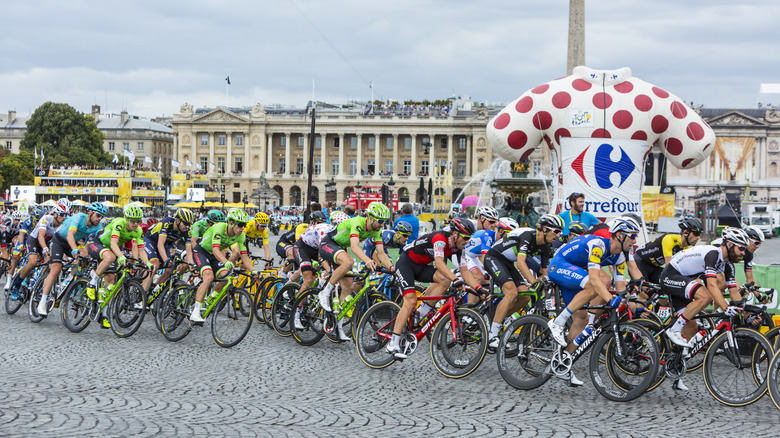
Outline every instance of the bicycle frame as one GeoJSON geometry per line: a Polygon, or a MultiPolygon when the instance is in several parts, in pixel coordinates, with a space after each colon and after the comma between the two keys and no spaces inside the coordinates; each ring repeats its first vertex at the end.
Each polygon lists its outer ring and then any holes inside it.
{"type": "Polygon", "coordinates": [[[392,276],[391,274],[384,274],[381,279],[379,277],[366,281],[368,273],[364,278],[364,285],[355,296],[353,300],[341,304],[339,313],[336,318],[339,320],[349,315],[356,305],[359,300],[369,289],[380,290],[384,290],[387,286],[387,284],[392,276]]]}

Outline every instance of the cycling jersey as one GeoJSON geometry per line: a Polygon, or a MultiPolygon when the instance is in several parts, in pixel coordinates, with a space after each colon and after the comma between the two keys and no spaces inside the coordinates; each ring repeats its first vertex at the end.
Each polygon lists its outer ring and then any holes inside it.
{"type": "MultiPolygon", "coordinates": [[[[405,241],[398,244],[394,243],[394,237],[396,232],[392,230],[383,230],[381,233],[384,250],[385,254],[389,255],[388,248],[401,248],[405,245],[405,241]]],[[[364,253],[370,258],[372,258],[376,248],[375,242],[371,239],[367,239],[364,243],[363,248],[364,253]]]]}
{"type": "Polygon", "coordinates": [[[205,233],[209,227],[208,220],[201,220],[194,223],[190,228],[190,233],[191,237],[197,239],[202,237],[205,233]]]}
{"type": "Polygon", "coordinates": [[[684,249],[681,236],[678,234],[664,234],[632,253],[629,260],[642,260],[649,263],[654,266],[659,267],[665,265],[665,257],[670,257],[684,249]]]}
{"type": "Polygon", "coordinates": [[[495,231],[489,230],[479,230],[474,233],[464,249],[464,255],[471,258],[478,257],[486,254],[488,250],[492,247],[495,241],[495,231]]]}
{"type": "Polygon", "coordinates": [[[561,295],[567,305],[577,293],[585,287],[589,280],[589,269],[595,268],[599,269],[603,266],[613,265],[615,269],[614,281],[624,281],[624,274],[626,262],[625,255],[621,252],[615,255],[610,253],[611,239],[594,235],[583,235],[562,246],[550,262],[549,278],[561,287],[561,295]]]}
{"type": "Polygon", "coordinates": [[[67,235],[71,230],[75,230],[74,238],[75,242],[84,241],[89,235],[97,233],[102,229],[99,222],[97,225],[87,227],[88,214],[84,213],[78,213],[67,218],[59,228],[57,232],[57,237],[62,239],[64,243],[67,242],[67,235]]]}
{"type": "Polygon", "coordinates": [[[371,237],[375,243],[382,243],[382,237],[380,231],[367,230],[366,227],[367,218],[363,217],[355,217],[341,223],[337,228],[329,234],[336,243],[343,248],[349,248],[351,237],[357,237],[361,241],[371,237]]]}
{"type": "Polygon", "coordinates": [[[703,275],[706,277],[717,277],[717,273],[725,273],[726,263],[723,258],[721,249],[717,247],[709,245],[702,245],[700,246],[692,247],[682,251],[673,256],[669,264],[673,268],[682,275],[690,277],[697,277],[703,275]]]}
{"type": "Polygon", "coordinates": [[[54,224],[55,217],[49,214],[42,217],[29,235],[33,238],[37,240],[41,230],[43,230],[45,234],[44,239],[47,241],[51,239],[59,227],[54,224]]]}
{"type": "Polygon", "coordinates": [[[300,241],[311,247],[316,249],[319,248],[320,243],[322,238],[327,234],[336,229],[337,228],[326,223],[322,223],[316,225],[312,227],[308,227],[304,233],[300,237],[300,241]]]}
{"type": "Polygon", "coordinates": [[[30,234],[35,226],[35,222],[34,222],[33,218],[27,218],[20,224],[19,229],[20,234],[23,233],[30,234]]]}
{"type": "Polygon", "coordinates": [[[246,236],[243,232],[233,236],[229,236],[227,231],[228,223],[216,223],[209,228],[203,237],[199,245],[204,250],[210,254],[213,254],[213,248],[219,248],[222,252],[233,245],[238,242],[240,254],[246,254],[247,250],[245,243],[246,236]]]}
{"type": "Polygon", "coordinates": [[[127,220],[121,216],[112,220],[105,228],[103,233],[98,240],[107,248],[110,248],[110,243],[113,238],[118,238],[118,245],[121,246],[130,241],[135,241],[137,246],[143,246],[143,236],[140,224],[133,232],[127,229],[127,220]]]}
{"type": "Polygon", "coordinates": [[[404,252],[411,260],[417,264],[424,265],[430,264],[437,257],[449,258],[453,255],[457,257],[457,261],[456,265],[461,266],[465,265],[465,261],[461,251],[454,248],[450,245],[450,239],[451,233],[447,231],[437,231],[423,235],[406,248],[404,252]]]}
{"type": "Polygon", "coordinates": [[[281,235],[279,239],[279,243],[287,244],[288,245],[292,245],[294,244],[296,240],[295,231],[293,230],[289,230],[281,235]]]}
{"type": "Polygon", "coordinates": [[[176,219],[171,217],[167,217],[156,224],[146,232],[144,238],[155,244],[158,242],[160,235],[166,236],[166,244],[172,244],[184,238],[188,244],[191,236],[190,231],[182,232],[176,229],[175,221],[176,219]]]}
{"type": "Polygon", "coordinates": [[[262,238],[262,245],[268,245],[268,236],[269,236],[267,227],[259,227],[254,220],[250,220],[245,227],[244,232],[247,238],[252,239],[262,238]]]}
{"type": "Polygon", "coordinates": [[[542,262],[542,268],[546,268],[550,257],[551,246],[546,244],[538,245],[536,237],[537,231],[529,228],[520,228],[514,230],[488,250],[488,254],[499,255],[512,262],[516,262],[519,254],[523,254],[528,258],[540,255],[542,262]]]}

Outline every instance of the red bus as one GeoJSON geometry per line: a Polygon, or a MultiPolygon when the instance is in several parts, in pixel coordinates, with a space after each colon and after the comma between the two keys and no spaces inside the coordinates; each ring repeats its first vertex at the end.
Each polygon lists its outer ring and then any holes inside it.
{"type": "MultiPolygon", "coordinates": [[[[341,205],[352,205],[358,211],[364,210],[372,202],[382,202],[381,186],[361,186],[359,191],[356,186],[350,186],[351,190],[349,197],[341,205]]],[[[393,212],[398,210],[398,194],[393,192],[391,205],[388,205],[393,212]]]]}

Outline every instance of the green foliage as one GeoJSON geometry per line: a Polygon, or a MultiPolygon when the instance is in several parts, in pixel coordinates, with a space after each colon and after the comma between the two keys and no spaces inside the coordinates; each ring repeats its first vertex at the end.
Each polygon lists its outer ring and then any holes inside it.
{"type": "Polygon", "coordinates": [[[465,208],[465,211],[468,217],[474,217],[477,207],[476,205],[472,205],[465,208]]]}
{"type": "Polygon", "coordinates": [[[9,189],[11,185],[34,185],[33,164],[34,157],[32,153],[26,152],[22,152],[19,154],[11,154],[5,157],[0,160],[0,190],[4,192],[9,189]]]}
{"type": "Polygon", "coordinates": [[[110,163],[112,157],[103,150],[104,134],[98,129],[95,121],[91,115],[78,112],[75,108],[63,103],[47,102],[37,108],[28,121],[25,136],[20,145],[20,150],[33,154],[33,149],[37,147],[39,155],[42,147],[45,158],[45,164],[68,165],[101,165],[110,163]]]}

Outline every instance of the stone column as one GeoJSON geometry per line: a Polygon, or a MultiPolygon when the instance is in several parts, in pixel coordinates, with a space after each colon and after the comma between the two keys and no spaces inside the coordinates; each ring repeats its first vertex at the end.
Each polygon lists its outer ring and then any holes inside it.
{"type": "MultiPolygon", "coordinates": [[[[250,165],[250,155],[251,139],[248,131],[242,133],[244,140],[243,144],[244,150],[244,154],[243,171],[245,176],[249,177],[250,165]]],[[[263,147],[262,143],[259,147],[258,156],[261,157],[263,156],[263,147]]],[[[249,193],[251,191],[251,187],[248,190],[249,193]]]]}
{"type": "Polygon", "coordinates": [[[392,154],[393,166],[393,176],[397,175],[402,167],[402,163],[400,160],[400,155],[398,138],[398,134],[393,134],[393,150],[392,154]]]}
{"type": "Polygon", "coordinates": [[[266,165],[266,172],[267,178],[271,178],[274,171],[273,168],[273,134],[269,133],[266,136],[266,156],[267,160],[266,165]]]}
{"type": "MultiPolygon", "coordinates": [[[[303,175],[307,177],[308,173],[308,165],[309,159],[308,161],[309,151],[309,133],[304,133],[303,136],[303,175]]],[[[297,165],[296,170],[297,172],[297,165]]]]}
{"type": "Polygon", "coordinates": [[[285,168],[284,177],[290,177],[291,161],[291,150],[290,139],[291,135],[289,132],[284,134],[285,136],[285,157],[286,163],[285,168]]]}
{"type": "MultiPolygon", "coordinates": [[[[344,134],[339,134],[339,168],[338,177],[344,177],[345,173],[344,169],[346,165],[345,160],[345,148],[347,148],[344,140],[345,140],[344,134]]],[[[338,200],[338,195],[337,198],[338,200]]]]}
{"type": "Polygon", "coordinates": [[[472,170],[473,166],[472,165],[473,155],[472,146],[473,148],[472,140],[472,136],[466,136],[466,160],[465,175],[468,180],[472,177],[472,170]]]}
{"type": "Polygon", "coordinates": [[[570,0],[568,41],[567,64],[567,75],[571,75],[574,67],[581,65],[585,65],[585,9],[584,0],[570,0]]]}
{"type": "MultiPolygon", "coordinates": [[[[326,164],[327,156],[326,152],[327,146],[327,134],[322,134],[318,137],[321,139],[320,155],[321,167],[320,175],[319,176],[322,180],[327,181],[327,176],[330,172],[328,164],[326,164]]],[[[322,191],[324,190],[321,186],[320,189],[322,191]]],[[[322,199],[325,199],[323,194],[322,199]]]]}
{"type": "Polygon", "coordinates": [[[226,145],[227,149],[226,160],[225,173],[228,177],[232,176],[232,132],[226,132],[226,145]]]}
{"type": "Polygon", "coordinates": [[[374,176],[375,179],[380,179],[379,172],[381,170],[380,163],[380,152],[381,134],[375,134],[375,146],[374,159],[375,163],[374,176]]]}
{"type": "MultiPolygon", "coordinates": [[[[212,171],[210,163],[214,162],[215,147],[214,137],[214,133],[210,131],[209,136],[209,161],[206,166],[206,171],[208,175],[213,176],[214,172],[212,171]]],[[[198,159],[198,163],[199,161],[199,157],[195,157],[198,159]]]]}
{"type": "MultiPolygon", "coordinates": [[[[429,163],[428,172],[430,177],[435,178],[436,174],[434,167],[434,163],[436,154],[435,152],[437,148],[434,135],[429,135],[429,141],[431,145],[429,148],[429,154],[428,159],[429,163]]],[[[435,186],[437,181],[434,178],[434,184],[435,186]]]]}
{"type": "Polygon", "coordinates": [[[411,134],[411,170],[410,175],[412,178],[416,178],[419,171],[417,165],[417,134],[411,134]]]}
{"type": "Polygon", "coordinates": [[[362,134],[357,134],[357,169],[356,176],[361,176],[362,174],[362,134]]]}

